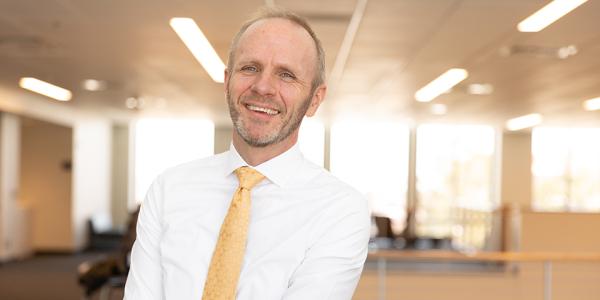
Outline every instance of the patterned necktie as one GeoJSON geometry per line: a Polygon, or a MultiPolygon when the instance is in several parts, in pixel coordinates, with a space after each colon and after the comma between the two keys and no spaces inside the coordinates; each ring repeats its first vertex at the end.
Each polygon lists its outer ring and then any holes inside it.
{"type": "Polygon", "coordinates": [[[235,300],[237,285],[240,273],[245,250],[251,205],[250,194],[251,189],[257,184],[264,179],[264,176],[254,169],[247,167],[240,167],[235,172],[239,181],[239,186],[234,195],[227,213],[223,222],[209,268],[208,273],[203,292],[202,300],[235,300]]]}

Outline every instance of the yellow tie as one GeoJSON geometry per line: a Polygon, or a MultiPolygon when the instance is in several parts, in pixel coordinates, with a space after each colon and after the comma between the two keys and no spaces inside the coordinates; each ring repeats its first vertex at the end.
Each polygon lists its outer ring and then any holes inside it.
{"type": "Polygon", "coordinates": [[[202,300],[234,300],[236,295],[236,290],[245,251],[251,204],[250,195],[250,190],[257,184],[264,179],[264,176],[254,169],[247,167],[239,167],[235,172],[239,181],[239,186],[234,195],[227,214],[223,222],[209,268],[208,273],[203,292],[202,300]]]}

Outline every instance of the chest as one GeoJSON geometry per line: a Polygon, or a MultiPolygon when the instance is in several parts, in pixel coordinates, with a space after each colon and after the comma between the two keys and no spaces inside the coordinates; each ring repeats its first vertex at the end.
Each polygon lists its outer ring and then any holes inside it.
{"type": "MultiPolygon", "coordinates": [[[[317,200],[308,194],[301,192],[262,189],[257,189],[252,196],[252,207],[245,254],[238,289],[238,299],[281,299],[294,272],[302,262],[311,239],[311,232],[320,208],[317,200]]],[[[233,192],[230,188],[225,187],[211,191],[211,200],[199,198],[175,201],[165,211],[163,230],[160,246],[164,279],[168,286],[177,286],[177,297],[186,298],[199,298],[222,222],[229,206],[230,198],[233,192]],[[181,295],[184,291],[189,291],[189,294],[181,295]]],[[[169,293],[168,287],[165,292],[169,293]]]]}

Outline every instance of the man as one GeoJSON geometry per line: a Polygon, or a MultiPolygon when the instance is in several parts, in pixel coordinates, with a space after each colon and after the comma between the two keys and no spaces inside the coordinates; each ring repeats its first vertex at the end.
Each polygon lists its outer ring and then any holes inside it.
{"type": "Polygon", "coordinates": [[[234,127],[231,148],[227,152],[172,168],[157,178],[151,187],[142,206],[137,227],[137,239],[132,251],[131,266],[124,296],[128,300],[173,299],[264,299],[351,299],[366,257],[370,226],[369,214],[365,199],[358,193],[303,157],[296,145],[300,124],[304,116],[314,116],[326,93],[323,50],[316,36],[304,20],[288,12],[269,11],[243,26],[233,41],[225,74],[225,91],[234,127]],[[252,176],[250,185],[244,183],[252,176]]]}

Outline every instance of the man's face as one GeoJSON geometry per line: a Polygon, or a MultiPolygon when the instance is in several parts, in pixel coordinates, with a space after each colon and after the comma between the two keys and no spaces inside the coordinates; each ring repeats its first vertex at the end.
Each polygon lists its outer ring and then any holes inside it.
{"type": "Polygon", "coordinates": [[[296,141],[300,124],[304,115],[313,116],[324,96],[325,86],[320,86],[313,89],[312,82],[316,74],[316,60],[317,55],[314,43],[309,35],[303,28],[284,19],[265,19],[257,22],[250,26],[240,39],[235,55],[235,60],[231,70],[227,70],[225,78],[226,93],[231,117],[237,134],[248,144],[255,147],[263,147],[285,141],[296,141]]]}

